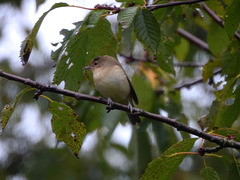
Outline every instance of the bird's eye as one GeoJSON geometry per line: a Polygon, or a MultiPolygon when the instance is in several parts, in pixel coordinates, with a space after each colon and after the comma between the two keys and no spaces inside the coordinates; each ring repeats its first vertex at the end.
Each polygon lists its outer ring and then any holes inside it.
{"type": "Polygon", "coordinates": [[[94,66],[98,65],[98,63],[96,62],[94,62],[94,66]]]}

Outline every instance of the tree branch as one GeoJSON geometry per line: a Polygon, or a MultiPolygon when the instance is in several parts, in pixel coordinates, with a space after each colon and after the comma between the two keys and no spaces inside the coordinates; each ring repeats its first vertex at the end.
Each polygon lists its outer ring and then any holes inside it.
{"type": "MultiPolygon", "coordinates": [[[[192,128],[184,124],[179,122],[175,119],[168,118],[160,115],[145,111],[141,109],[136,108],[132,108],[132,112],[137,114],[140,116],[144,117],[161,122],[165,123],[176,128],[178,131],[182,131],[198,136],[211,142],[213,142],[224,148],[229,147],[240,149],[240,142],[236,142],[232,140],[227,140],[217,136],[212,135],[194,128],[192,128]]],[[[46,91],[64,95],[76,98],[78,100],[86,100],[103,104],[107,105],[107,100],[105,99],[87,95],[79,93],[64,89],[61,89],[54,86],[45,85],[35,81],[7,73],[0,70],[0,76],[4,77],[4,78],[22,83],[38,89],[42,92],[46,91]]],[[[128,107],[128,106],[113,102],[113,109],[116,109],[124,111],[130,111],[128,107]]]]}
{"type": "MultiPolygon", "coordinates": [[[[180,35],[187,39],[188,40],[211,54],[208,44],[197,37],[184,30],[180,28],[178,28],[176,32],[180,35]]],[[[190,82],[188,82],[181,85],[176,85],[174,88],[174,89],[179,90],[183,88],[189,88],[194,85],[203,82],[203,78],[202,77],[190,82]]],[[[142,62],[146,62],[157,63],[156,60],[146,59],[140,59],[134,58],[130,56],[126,56],[122,54],[119,55],[122,56],[128,59],[127,63],[130,62],[137,61],[142,62]]],[[[190,64],[174,63],[174,66],[183,66],[198,67],[202,65],[196,64],[190,64]]],[[[214,75],[221,73],[221,69],[217,69],[213,74],[214,75]]],[[[157,91],[159,93],[163,92],[162,88],[157,91]]]]}
{"type": "Polygon", "coordinates": [[[224,147],[219,145],[219,146],[208,148],[201,147],[198,149],[198,153],[202,156],[206,153],[215,153],[224,148],[224,147]]]}
{"type": "Polygon", "coordinates": [[[151,11],[153,11],[160,8],[171,7],[175,6],[188,4],[192,4],[204,1],[207,1],[205,0],[190,0],[186,1],[170,1],[169,3],[159,4],[146,6],[147,9],[151,11]]]}
{"type": "MultiPolygon", "coordinates": [[[[203,78],[201,78],[194,80],[195,81],[185,83],[181,85],[176,85],[174,88],[174,89],[179,90],[183,88],[189,88],[194,85],[200,83],[204,82],[203,81],[203,78]]],[[[221,69],[217,69],[219,70],[214,71],[213,75],[215,75],[221,73],[221,69]]]]}
{"type": "Polygon", "coordinates": [[[180,35],[187,39],[189,41],[193,43],[201,48],[211,54],[211,52],[209,48],[209,45],[205,42],[195,36],[184,30],[180,28],[178,28],[176,32],[180,35]]]}
{"type": "Polygon", "coordinates": [[[203,64],[192,62],[177,62],[173,64],[175,67],[186,67],[197,68],[202,67],[205,65],[203,64]]]}
{"type": "MultiPolygon", "coordinates": [[[[158,62],[155,60],[150,59],[152,58],[141,59],[143,58],[136,58],[132,56],[127,56],[123,54],[120,53],[119,55],[125,58],[125,61],[128,65],[128,63],[137,62],[145,62],[152,63],[156,64],[158,62]]],[[[176,67],[190,67],[194,68],[197,67],[201,67],[205,65],[203,64],[202,64],[191,62],[177,62],[172,64],[176,67]]]]}
{"type": "MultiPolygon", "coordinates": [[[[153,5],[142,6],[144,7],[151,11],[153,11],[160,8],[171,7],[181,5],[192,4],[205,1],[207,0],[188,0],[186,1],[171,1],[168,3],[166,3],[153,5]]],[[[86,9],[92,10],[101,9],[112,11],[113,14],[118,13],[122,10],[124,9],[119,7],[113,6],[114,7],[107,5],[102,5],[98,4],[93,7],[95,8],[89,8],[77,6],[72,5],[69,7],[74,7],[86,9]]]]}
{"type": "MultiPolygon", "coordinates": [[[[216,22],[221,26],[224,27],[224,21],[217,16],[214,11],[213,11],[203,2],[201,3],[203,8],[208,15],[216,22]]],[[[234,34],[237,39],[240,40],[240,34],[236,31],[234,34]]]]}

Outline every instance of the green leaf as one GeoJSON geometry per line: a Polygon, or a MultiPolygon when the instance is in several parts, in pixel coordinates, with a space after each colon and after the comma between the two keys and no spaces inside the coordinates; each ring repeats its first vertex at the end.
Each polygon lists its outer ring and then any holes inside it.
{"type": "Polygon", "coordinates": [[[228,47],[229,43],[229,39],[227,34],[225,30],[215,22],[212,22],[212,23],[209,30],[207,38],[207,41],[209,45],[210,51],[217,57],[219,57],[222,52],[228,47]]]}
{"type": "Polygon", "coordinates": [[[144,5],[145,1],[144,3],[144,0],[133,0],[135,1],[131,0],[116,0],[116,2],[123,2],[129,4],[130,3],[134,3],[136,5],[144,5]]]}
{"type": "Polygon", "coordinates": [[[118,35],[119,39],[121,39],[118,49],[120,53],[120,54],[124,54],[126,55],[130,54],[133,50],[136,42],[136,35],[132,27],[133,27],[133,23],[131,26],[126,29],[125,28],[123,32],[121,27],[120,26],[118,33],[119,31],[118,35]]]}
{"type": "Polygon", "coordinates": [[[189,51],[189,41],[185,40],[187,39],[182,38],[181,37],[180,42],[176,47],[175,45],[175,54],[179,61],[183,61],[186,57],[189,51]]]}
{"type": "MultiPolygon", "coordinates": [[[[132,134],[131,140],[129,144],[130,150],[131,148],[134,153],[133,156],[134,157],[130,159],[136,159],[137,161],[136,166],[137,172],[143,172],[147,165],[151,160],[152,159],[151,154],[151,145],[149,136],[147,131],[146,130],[146,124],[141,124],[140,128],[138,130],[134,129],[133,132],[133,136],[132,134]]],[[[138,178],[140,175],[141,174],[138,174],[138,178]]]]}
{"type": "Polygon", "coordinates": [[[221,135],[227,137],[228,137],[228,135],[234,136],[235,138],[234,140],[239,142],[240,140],[240,131],[238,130],[233,129],[229,128],[218,128],[214,130],[213,133],[216,134],[221,135]]]}
{"type": "Polygon", "coordinates": [[[81,118],[86,126],[86,128],[87,132],[91,132],[103,126],[103,124],[102,122],[104,118],[104,114],[106,114],[105,108],[103,108],[101,104],[95,103],[93,103],[85,101],[86,102],[81,102],[80,107],[81,105],[81,109],[79,109],[79,113],[77,114],[81,113],[83,116],[81,118]]]}
{"type": "Polygon", "coordinates": [[[138,40],[144,44],[148,49],[154,53],[156,53],[160,42],[160,34],[161,34],[159,25],[156,19],[152,13],[152,12],[146,9],[139,9],[139,10],[135,18],[134,23],[135,32],[136,32],[138,40]]]}
{"type": "Polygon", "coordinates": [[[105,11],[101,10],[95,10],[97,11],[93,11],[89,13],[87,17],[86,17],[84,21],[84,25],[82,29],[82,30],[86,28],[90,28],[94,26],[95,24],[96,26],[96,23],[100,20],[102,15],[103,15],[105,11]]]}
{"type": "Polygon", "coordinates": [[[78,117],[72,109],[68,106],[62,103],[52,101],[49,106],[49,110],[52,114],[51,125],[52,125],[52,129],[55,134],[57,139],[64,142],[73,152],[76,157],[78,157],[78,154],[80,150],[83,140],[86,134],[86,130],[85,126],[82,122],[78,121],[78,117]]]}
{"type": "MultiPolygon", "coordinates": [[[[225,3],[224,5],[221,1],[217,0],[209,0],[211,1],[207,1],[205,2],[210,9],[214,10],[214,11],[216,14],[217,15],[220,17],[223,17],[225,12],[226,12],[225,8],[224,7],[225,3]]],[[[226,3],[227,3],[226,0],[223,2],[226,3]]]]}
{"type": "Polygon", "coordinates": [[[36,36],[41,25],[44,19],[49,12],[57,8],[62,7],[69,6],[68,4],[64,3],[55,3],[50,9],[44,13],[43,14],[35,24],[31,32],[22,43],[21,45],[20,56],[22,64],[22,65],[26,65],[27,63],[32,50],[34,42],[35,42],[36,36]]]}
{"type": "Polygon", "coordinates": [[[76,25],[75,26],[75,28],[70,30],[64,29],[62,29],[59,34],[64,36],[62,43],[61,41],[61,46],[56,50],[51,52],[51,59],[53,59],[55,61],[59,60],[60,55],[61,56],[64,51],[69,40],[70,39],[74,36],[76,32],[78,32],[83,23],[83,21],[80,21],[72,24],[76,25]]]}
{"type": "Polygon", "coordinates": [[[225,16],[225,18],[224,22],[225,20],[224,26],[229,36],[233,36],[239,25],[240,21],[240,12],[239,14],[240,1],[238,0],[233,0],[232,4],[227,8],[226,12],[224,18],[225,16]]]}
{"type": "Polygon", "coordinates": [[[228,75],[228,77],[233,77],[237,76],[240,72],[240,59],[239,61],[240,53],[238,49],[235,53],[227,51],[223,53],[220,59],[220,66],[222,69],[222,73],[228,75]]]}
{"type": "Polygon", "coordinates": [[[240,161],[238,160],[237,160],[229,166],[228,175],[227,179],[231,180],[240,179],[240,161]]]}
{"type": "Polygon", "coordinates": [[[220,127],[218,128],[225,127],[231,127],[234,122],[238,117],[240,113],[239,109],[240,105],[240,85],[236,88],[235,86],[237,78],[236,77],[228,80],[228,82],[224,87],[222,90],[215,92],[216,98],[215,102],[214,100],[211,107],[209,113],[206,118],[206,121],[209,125],[208,129],[210,130],[214,127],[220,127]],[[236,90],[234,91],[235,87],[236,90]]]}
{"type": "Polygon", "coordinates": [[[175,71],[173,63],[173,51],[174,43],[172,39],[169,39],[162,43],[160,43],[160,45],[158,49],[157,60],[157,62],[160,68],[169,73],[174,75],[175,77],[175,71]]]}
{"type": "Polygon", "coordinates": [[[132,23],[139,9],[139,7],[137,6],[132,6],[134,7],[130,7],[126,8],[118,13],[118,22],[122,25],[123,29],[125,29],[129,27],[132,23]]]}
{"type": "Polygon", "coordinates": [[[65,51],[61,57],[56,70],[53,81],[56,84],[60,84],[63,80],[65,83],[65,88],[72,90],[77,91],[80,86],[80,83],[83,76],[83,69],[89,62],[89,61],[98,56],[105,55],[115,56],[117,49],[117,40],[111,29],[111,25],[106,19],[98,18],[97,22],[88,19],[93,17],[92,16],[88,16],[85,21],[83,26],[80,28],[79,32],[74,35],[69,41],[66,47],[65,51]]]}
{"type": "Polygon", "coordinates": [[[149,111],[152,109],[153,103],[149,103],[152,102],[153,102],[156,97],[153,95],[155,95],[151,86],[151,84],[147,81],[143,81],[143,79],[137,75],[134,75],[132,79],[132,83],[137,95],[139,100],[139,104],[138,107],[143,109],[149,111]],[[146,92],[148,92],[149,93],[144,93],[146,92]],[[144,97],[143,95],[144,94],[144,97]]]}
{"type": "Polygon", "coordinates": [[[204,167],[206,168],[202,169],[200,173],[202,177],[206,180],[219,180],[219,178],[218,174],[213,168],[209,167],[204,167]]]}
{"type": "Polygon", "coordinates": [[[4,130],[4,129],[6,126],[16,107],[16,106],[19,102],[22,96],[27,92],[31,90],[33,90],[33,88],[29,87],[23,90],[17,95],[15,100],[9,104],[5,105],[4,108],[0,114],[1,119],[0,120],[1,127],[2,129],[0,135],[4,130]]]}
{"type": "Polygon", "coordinates": [[[36,10],[38,10],[39,6],[43,4],[44,2],[45,4],[45,0],[35,0],[36,4],[36,10]]]}
{"type": "Polygon", "coordinates": [[[173,145],[167,150],[158,158],[149,163],[147,168],[141,178],[141,180],[150,180],[148,179],[155,180],[166,180],[170,179],[171,175],[175,172],[177,168],[182,161],[186,155],[182,154],[183,155],[178,155],[170,156],[175,153],[186,152],[190,151],[192,147],[197,139],[195,138],[193,139],[186,139],[173,145]]]}
{"type": "Polygon", "coordinates": [[[211,60],[213,61],[209,61],[206,65],[203,66],[202,75],[204,81],[205,83],[208,79],[213,77],[214,70],[218,67],[219,67],[219,63],[220,65],[219,61],[215,60],[211,60]]]}

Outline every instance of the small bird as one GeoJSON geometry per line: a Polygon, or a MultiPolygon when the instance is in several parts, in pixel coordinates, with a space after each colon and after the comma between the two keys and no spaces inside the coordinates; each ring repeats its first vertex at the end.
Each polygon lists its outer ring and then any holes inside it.
{"type": "MultiPolygon", "coordinates": [[[[97,57],[91,61],[90,65],[83,68],[84,70],[88,69],[92,71],[94,84],[97,91],[108,100],[108,104],[111,108],[111,105],[112,101],[120,103],[126,105],[131,109],[133,106],[133,100],[137,105],[138,103],[138,99],[135,91],[126,73],[119,62],[114,58],[110,56],[106,55],[102,56],[97,57]]],[[[141,122],[141,120],[139,116],[127,112],[127,115],[130,121],[133,125],[142,123],[141,122]]]]}

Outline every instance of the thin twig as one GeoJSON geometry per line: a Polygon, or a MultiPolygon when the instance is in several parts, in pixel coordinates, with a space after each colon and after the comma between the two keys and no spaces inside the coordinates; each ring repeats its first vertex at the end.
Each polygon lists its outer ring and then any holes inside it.
{"type": "Polygon", "coordinates": [[[170,1],[169,3],[159,4],[146,6],[147,9],[151,11],[153,11],[160,8],[171,7],[181,5],[192,4],[205,1],[207,0],[189,0],[187,1],[170,1]]]}
{"type": "MultiPolygon", "coordinates": [[[[195,80],[194,81],[185,83],[180,85],[176,85],[174,88],[174,89],[179,90],[183,88],[189,88],[194,85],[200,83],[204,82],[203,81],[203,78],[199,78],[195,80]]],[[[217,69],[219,70],[214,71],[213,75],[215,75],[221,73],[221,69],[217,69]]]]}
{"type": "MultiPolygon", "coordinates": [[[[145,59],[140,58],[136,58],[132,56],[127,56],[123,54],[120,53],[119,55],[125,58],[125,62],[127,63],[138,62],[147,62],[156,64],[158,62],[155,60],[153,60],[149,58],[145,59]]],[[[200,67],[204,66],[204,64],[200,64],[192,62],[175,62],[172,64],[176,67],[200,67]]]]}
{"type": "Polygon", "coordinates": [[[224,148],[224,147],[220,145],[218,146],[209,148],[208,146],[208,148],[202,147],[198,148],[198,153],[202,156],[206,154],[204,153],[215,153],[224,148]]]}
{"type": "MultiPolygon", "coordinates": [[[[198,136],[211,142],[213,142],[224,148],[226,147],[230,147],[238,149],[240,149],[240,142],[236,142],[232,140],[231,141],[217,136],[212,135],[194,128],[192,128],[180,122],[175,119],[168,118],[160,115],[145,111],[141,109],[135,108],[131,108],[132,114],[133,113],[139,114],[137,115],[144,117],[161,122],[165,123],[171,126],[176,128],[178,131],[182,131],[198,136]]],[[[85,100],[99,103],[107,105],[107,100],[105,99],[87,95],[64,89],[61,89],[57,87],[53,86],[45,85],[35,81],[28,79],[23,78],[18,76],[7,73],[0,70],[0,76],[4,77],[4,78],[22,83],[38,89],[42,91],[46,91],[64,95],[75,98],[78,100],[85,100]]],[[[116,109],[128,112],[130,111],[128,106],[113,102],[113,106],[112,104],[113,109],[116,109]]]]}
{"type": "Polygon", "coordinates": [[[98,4],[93,7],[96,9],[103,9],[112,11],[112,13],[117,13],[121,11],[122,9],[122,8],[114,6],[112,7],[113,6],[103,5],[98,4]]]}
{"type": "Polygon", "coordinates": [[[204,65],[205,64],[201,64],[193,62],[177,62],[173,64],[175,67],[190,67],[194,68],[203,67],[204,65]]]}
{"type": "MultiPolygon", "coordinates": [[[[153,11],[160,8],[170,7],[182,5],[188,4],[192,4],[202,2],[207,0],[188,0],[186,1],[171,1],[168,3],[159,4],[153,5],[146,5],[147,4],[145,1],[145,4],[143,7],[147,8],[148,10],[153,11]]],[[[95,8],[90,8],[78,6],[73,5],[67,6],[70,7],[74,7],[88,10],[92,10],[103,9],[112,11],[114,13],[118,13],[122,10],[124,9],[119,7],[114,6],[112,7],[113,6],[103,5],[98,4],[93,7],[95,8]]]]}
{"type": "MultiPolygon", "coordinates": [[[[203,2],[201,3],[203,8],[211,18],[221,26],[224,27],[224,21],[217,16],[214,11],[213,11],[203,2]]],[[[236,31],[234,34],[237,39],[240,40],[240,34],[236,31]]]]}

